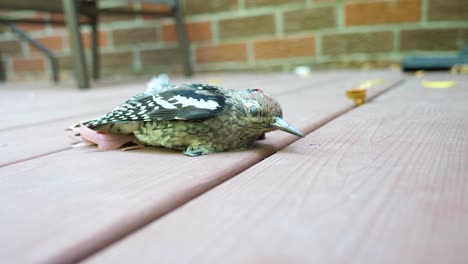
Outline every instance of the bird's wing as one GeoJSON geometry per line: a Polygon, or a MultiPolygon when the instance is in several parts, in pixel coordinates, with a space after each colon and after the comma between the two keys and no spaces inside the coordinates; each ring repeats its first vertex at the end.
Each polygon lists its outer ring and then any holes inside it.
{"type": "Polygon", "coordinates": [[[133,100],[129,100],[117,107],[113,111],[98,119],[83,123],[89,127],[94,127],[106,124],[115,123],[139,121],[170,120],[183,120],[206,119],[220,114],[224,110],[226,103],[226,97],[218,87],[202,84],[189,84],[155,94],[151,95],[147,95],[133,100]]]}

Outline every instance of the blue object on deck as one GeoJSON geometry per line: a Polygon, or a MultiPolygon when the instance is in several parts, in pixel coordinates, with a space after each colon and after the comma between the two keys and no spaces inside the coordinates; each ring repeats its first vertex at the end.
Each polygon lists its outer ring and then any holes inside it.
{"type": "Polygon", "coordinates": [[[404,71],[429,70],[449,70],[453,66],[457,64],[468,64],[468,45],[465,45],[463,49],[455,56],[409,56],[402,59],[401,64],[404,71]]]}

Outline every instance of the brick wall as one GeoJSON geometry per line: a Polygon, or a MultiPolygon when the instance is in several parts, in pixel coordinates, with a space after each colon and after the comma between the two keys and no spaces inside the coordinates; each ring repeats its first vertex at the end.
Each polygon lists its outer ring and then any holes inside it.
{"type": "MultiPolygon", "coordinates": [[[[189,38],[191,42],[192,58],[196,72],[215,71],[288,71],[299,65],[308,65],[315,69],[353,67],[386,67],[397,64],[404,55],[415,53],[452,53],[468,43],[468,0],[250,0],[183,0],[189,38]]],[[[174,25],[171,19],[156,19],[145,16],[134,15],[123,17],[103,17],[99,35],[104,75],[150,74],[160,72],[181,72],[180,59],[174,25]]],[[[50,66],[40,53],[25,43],[19,42],[12,33],[0,27],[0,43],[1,57],[9,80],[41,78],[47,78],[50,66]]],[[[46,25],[24,25],[20,27],[52,50],[59,58],[64,77],[70,76],[71,63],[67,32],[64,27],[46,25]]],[[[133,4],[133,8],[148,10],[158,8],[150,5],[133,4]]],[[[89,30],[83,33],[85,45],[89,47],[89,30]]],[[[31,13],[27,14],[48,19],[51,15],[31,13]]]]}

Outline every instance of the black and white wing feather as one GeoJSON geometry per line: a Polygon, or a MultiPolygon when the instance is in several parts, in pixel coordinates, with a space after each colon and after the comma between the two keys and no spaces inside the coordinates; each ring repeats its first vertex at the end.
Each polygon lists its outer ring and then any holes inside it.
{"type": "Polygon", "coordinates": [[[183,120],[206,119],[218,115],[225,109],[226,101],[226,97],[218,87],[202,84],[189,84],[170,89],[159,93],[143,95],[137,98],[132,98],[114,109],[113,111],[98,119],[89,121],[83,124],[91,128],[107,124],[127,122],[142,122],[160,120],[183,120]]]}
{"type": "Polygon", "coordinates": [[[134,96],[128,99],[127,102],[130,101],[137,100],[145,97],[149,95],[152,95],[164,92],[165,91],[172,89],[176,87],[175,85],[171,83],[169,77],[165,74],[161,74],[157,77],[153,77],[147,84],[147,87],[145,91],[134,96]]]}

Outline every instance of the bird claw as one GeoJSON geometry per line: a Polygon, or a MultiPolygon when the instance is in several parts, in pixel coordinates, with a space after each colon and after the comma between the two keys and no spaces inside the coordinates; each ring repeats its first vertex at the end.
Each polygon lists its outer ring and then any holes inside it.
{"type": "Polygon", "coordinates": [[[204,152],[206,151],[204,151],[200,149],[193,149],[192,146],[188,146],[183,152],[183,154],[184,154],[191,157],[195,157],[199,156],[206,153],[204,152]]]}
{"type": "Polygon", "coordinates": [[[136,145],[133,145],[121,148],[121,151],[128,151],[132,150],[141,149],[145,148],[145,146],[141,144],[137,143],[134,144],[136,145]]]}

